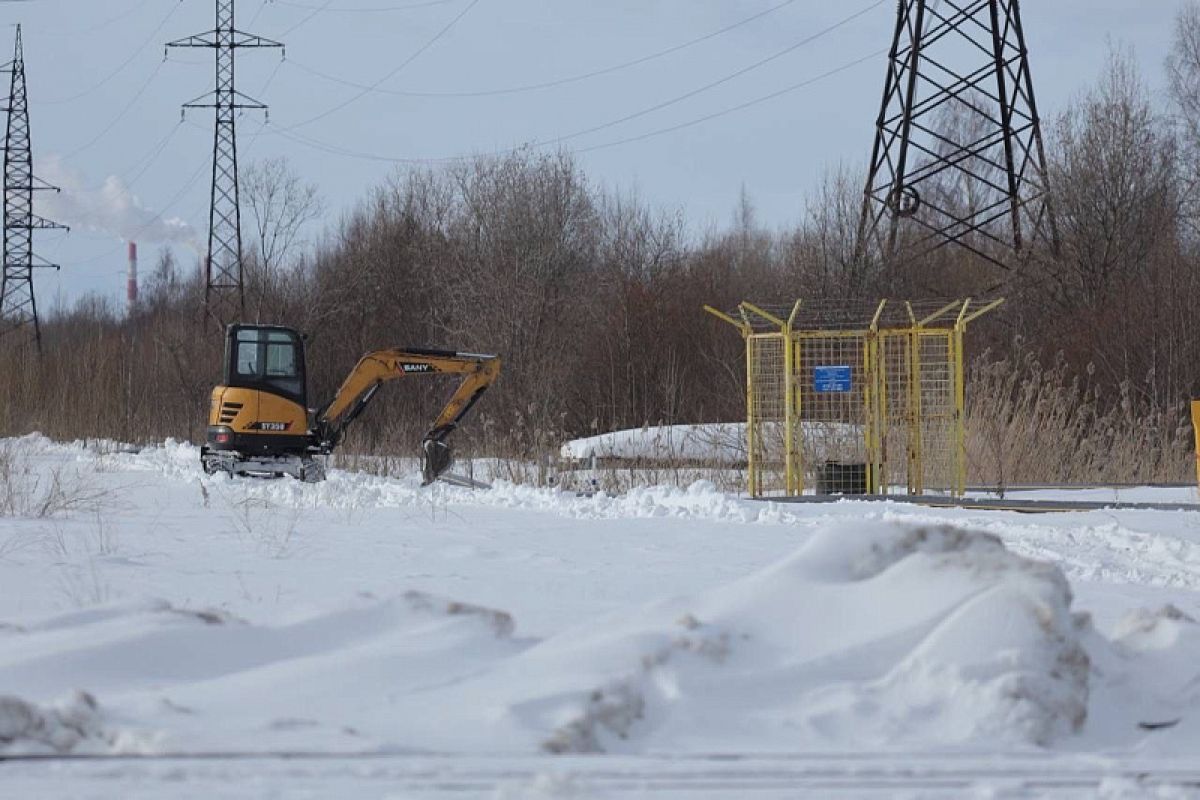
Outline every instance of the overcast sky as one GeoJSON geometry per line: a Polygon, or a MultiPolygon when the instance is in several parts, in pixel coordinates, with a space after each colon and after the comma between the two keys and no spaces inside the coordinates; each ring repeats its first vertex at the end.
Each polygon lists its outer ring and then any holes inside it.
{"type": "MultiPolygon", "coordinates": [[[[593,181],[684,212],[694,229],[727,223],[743,184],[769,227],[787,226],[801,215],[805,196],[829,165],[865,163],[871,144],[896,6],[895,0],[261,0],[237,0],[238,28],[286,42],[286,62],[276,49],[238,52],[238,89],[271,104],[269,126],[249,112],[238,123],[241,163],[283,154],[305,178],[319,186],[328,206],[328,225],[406,159],[436,159],[502,150],[530,142],[572,149],[593,181]],[[753,21],[669,55],[581,80],[564,82],[679,45],[774,8],[753,21]],[[656,133],[814,79],[812,84],[706,122],[656,133]],[[794,49],[711,89],[696,91],[788,48],[794,49]],[[860,11],[861,15],[822,36],[813,36],[860,11]],[[546,83],[558,84],[530,91],[494,92],[546,83]],[[452,28],[412,58],[455,18],[452,28]]],[[[70,234],[39,234],[37,251],[63,265],[62,272],[41,271],[35,278],[42,307],[87,291],[123,298],[124,250],[120,240],[137,235],[146,271],[164,241],[192,263],[188,240],[205,241],[212,146],[212,112],[191,111],[181,124],[179,106],[213,87],[212,52],[174,49],[164,63],[164,42],[213,28],[214,0],[32,0],[0,5],[5,22],[23,24],[36,172],[65,186],[54,207],[77,222],[70,234]]],[[[1042,116],[1051,118],[1097,78],[1112,41],[1131,48],[1150,87],[1162,93],[1162,66],[1178,4],[1172,0],[1026,0],[1022,9],[1042,116]]],[[[0,49],[11,48],[11,31],[0,49]]]]}

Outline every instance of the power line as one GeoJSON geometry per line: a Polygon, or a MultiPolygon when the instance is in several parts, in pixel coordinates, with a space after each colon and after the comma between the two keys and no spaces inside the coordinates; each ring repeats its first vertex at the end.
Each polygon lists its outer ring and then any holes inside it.
{"type": "Polygon", "coordinates": [[[393,77],[414,61],[429,49],[447,33],[478,4],[479,0],[470,0],[469,4],[423,45],[395,68],[386,74],[373,84],[347,100],[312,117],[288,127],[287,131],[308,125],[339,111],[360,99],[379,85],[393,77]]]}
{"type": "MultiPolygon", "coordinates": [[[[559,144],[613,127],[674,105],[743,76],[801,48],[847,25],[883,4],[887,0],[878,0],[871,4],[811,35],[755,62],[697,88],[629,114],[609,121],[544,141],[534,140],[533,145],[538,147],[559,144]]],[[[323,145],[328,148],[327,152],[335,152],[342,149],[335,145],[329,145],[311,137],[295,134],[295,140],[316,147],[323,145]]],[[[299,125],[274,130],[282,135],[294,132],[299,125]]],[[[460,160],[461,156],[452,158],[432,160],[460,160]]],[[[514,152],[522,148],[510,148],[507,152],[514,152]]],[[[409,159],[395,159],[403,164],[409,159]]],[[[410,159],[419,163],[424,159],[410,159]]]]}
{"type": "Polygon", "coordinates": [[[154,40],[159,32],[176,12],[184,0],[176,0],[175,4],[149,35],[144,42],[133,50],[130,56],[98,82],[89,88],[83,91],[65,98],[43,101],[39,101],[48,105],[68,103],[86,96],[92,93],[106,84],[113,78],[120,73],[140,55],[150,41],[154,40]]]}
{"type": "Polygon", "coordinates": [[[883,4],[887,0],[876,0],[876,2],[789,46],[723,77],[677,96],[616,119],[554,138],[550,143],[560,143],[603,130],[663,109],[698,95],[743,76],[793,52],[841,28],[883,4]]]}
{"type": "Polygon", "coordinates": [[[354,13],[371,13],[401,11],[450,4],[461,0],[426,0],[414,3],[383,6],[355,7],[336,7],[330,8],[328,3],[324,6],[317,6],[310,4],[295,2],[288,0],[264,0],[265,3],[303,9],[323,11],[354,13]]]}
{"type": "Polygon", "coordinates": [[[107,125],[89,141],[64,155],[63,158],[68,159],[90,148],[102,139],[125,117],[137,102],[144,94],[161,70],[163,62],[159,62],[147,79],[128,102],[107,125]]]}
{"type": "Polygon", "coordinates": [[[863,64],[885,54],[887,50],[878,50],[814,77],[734,106],[681,123],[627,138],[575,149],[574,153],[583,153],[631,143],[684,129],[752,107],[807,87],[863,64]]]}
{"type": "Polygon", "coordinates": [[[95,33],[132,16],[154,1],[152,0],[141,0],[125,11],[107,19],[90,26],[74,30],[49,30],[39,33],[43,36],[57,38],[63,38],[95,33]]]}
{"type": "MultiPolygon", "coordinates": [[[[286,38],[290,34],[310,21],[329,6],[332,0],[328,0],[323,6],[318,7],[299,21],[278,35],[280,39],[286,38]]],[[[260,9],[260,12],[265,7],[265,3],[260,9]]]]}
{"type": "MultiPolygon", "coordinates": [[[[590,146],[572,149],[568,151],[577,154],[633,143],[691,127],[756,106],[808,87],[859,66],[886,53],[886,50],[877,50],[815,76],[745,102],[683,122],[644,133],[590,146]]],[[[357,159],[391,163],[422,164],[452,163],[472,159],[476,155],[465,155],[431,158],[411,158],[391,157],[343,148],[286,130],[274,129],[270,132],[276,134],[302,145],[328,153],[357,159]]],[[[535,143],[479,154],[485,156],[501,156],[511,154],[530,147],[543,147],[556,142],[535,143]]]]}
{"type": "Polygon", "coordinates": [[[260,4],[257,10],[248,22],[248,26],[253,26],[259,17],[266,8],[268,4],[269,0],[261,0],[260,4]]]}
{"type": "Polygon", "coordinates": [[[136,174],[126,180],[126,186],[131,189],[136,183],[151,167],[180,129],[183,121],[181,120],[172,127],[170,131],[149,154],[140,165],[136,162],[125,170],[117,174],[118,179],[137,168],[136,174]]]}
{"type": "Polygon", "coordinates": [[[547,89],[579,82],[624,70],[668,56],[725,34],[756,21],[796,2],[796,0],[785,0],[783,2],[704,35],[650,54],[595,70],[554,80],[494,89],[467,91],[427,92],[377,88],[329,74],[299,62],[289,62],[317,77],[336,83],[389,95],[413,97],[449,97],[466,98],[512,94],[547,89]]]}

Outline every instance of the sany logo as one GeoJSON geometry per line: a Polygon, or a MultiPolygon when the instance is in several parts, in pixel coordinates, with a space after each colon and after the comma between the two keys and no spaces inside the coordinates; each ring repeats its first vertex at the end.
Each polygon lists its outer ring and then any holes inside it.
{"type": "Polygon", "coordinates": [[[433,369],[432,365],[425,363],[411,363],[397,362],[397,368],[404,373],[423,373],[432,371],[433,369]]]}

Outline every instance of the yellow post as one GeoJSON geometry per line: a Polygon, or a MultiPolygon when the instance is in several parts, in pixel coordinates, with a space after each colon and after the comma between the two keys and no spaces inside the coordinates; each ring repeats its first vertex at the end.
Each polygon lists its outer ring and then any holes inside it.
{"type": "Polygon", "coordinates": [[[874,387],[873,382],[874,377],[872,351],[874,338],[870,331],[866,331],[862,341],[863,395],[864,432],[866,452],[866,491],[872,494],[877,492],[876,445],[876,433],[877,421],[875,417],[874,387]]]}
{"type": "Polygon", "coordinates": [[[747,455],[748,489],[751,497],[759,497],[756,451],[757,446],[755,432],[756,420],[754,398],[754,338],[751,334],[745,337],[746,349],[746,393],[747,425],[746,429],[747,443],[747,455]]]}
{"type": "Polygon", "coordinates": [[[1194,400],[1190,404],[1196,447],[1196,462],[1198,483],[1200,483],[1200,401],[1194,400]]]}
{"type": "Polygon", "coordinates": [[[785,496],[791,496],[795,494],[794,490],[796,475],[794,439],[796,421],[793,408],[795,391],[793,375],[793,355],[794,343],[792,339],[790,325],[785,324],[783,331],[784,384],[784,430],[785,496]]]}
{"type": "Polygon", "coordinates": [[[787,494],[794,496],[803,494],[804,485],[803,481],[804,469],[802,448],[798,447],[801,436],[802,414],[801,404],[802,392],[797,392],[797,378],[803,343],[794,336],[794,324],[801,307],[801,301],[797,299],[787,320],[785,334],[785,356],[786,362],[785,373],[786,389],[785,426],[787,467],[786,472],[787,494]]]}
{"type": "Polygon", "coordinates": [[[952,336],[952,367],[954,369],[955,413],[955,475],[956,481],[955,494],[960,497],[965,495],[966,481],[965,413],[965,375],[963,345],[963,325],[956,324],[952,336]]]}
{"type": "Polygon", "coordinates": [[[909,494],[923,495],[923,469],[922,434],[921,425],[923,416],[922,411],[922,391],[921,378],[922,372],[920,352],[921,341],[920,332],[920,324],[916,319],[910,304],[906,303],[911,325],[908,338],[910,343],[909,361],[907,422],[909,429],[909,454],[908,472],[909,494]]]}
{"type": "Polygon", "coordinates": [[[880,301],[870,323],[864,342],[864,401],[867,424],[868,476],[868,492],[875,494],[886,494],[883,447],[887,428],[886,413],[886,373],[878,328],[880,319],[888,301],[884,299],[880,301]]]}

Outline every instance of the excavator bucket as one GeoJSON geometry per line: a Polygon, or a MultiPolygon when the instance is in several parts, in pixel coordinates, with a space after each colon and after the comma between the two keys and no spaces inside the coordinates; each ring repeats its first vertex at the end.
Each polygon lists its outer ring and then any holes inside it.
{"type": "Polygon", "coordinates": [[[445,442],[439,439],[425,439],[422,444],[422,450],[423,454],[422,465],[423,486],[429,485],[438,479],[453,464],[453,459],[450,446],[445,442]]]}

